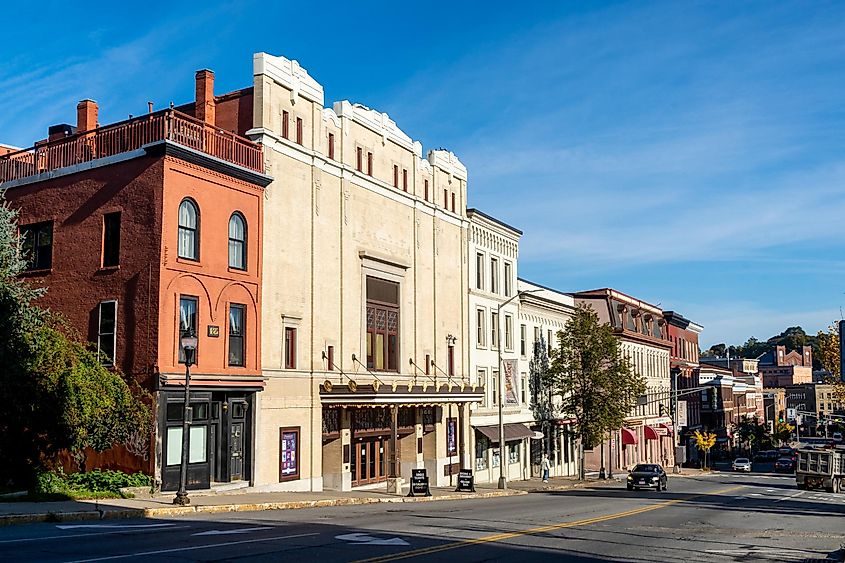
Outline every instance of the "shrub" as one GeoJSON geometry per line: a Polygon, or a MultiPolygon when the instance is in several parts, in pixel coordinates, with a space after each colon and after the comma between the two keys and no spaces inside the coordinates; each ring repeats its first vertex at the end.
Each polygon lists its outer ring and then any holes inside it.
{"type": "Polygon", "coordinates": [[[37,475],[35,488],[32,492],[34,497],[40,500],[54,500],[64,498],[117,498],[122,496],[120,489],[124,487],[152,487],[153,481],[151,477],[142,473],[128,474],[121,471],[103,470],[95,470],[88,472],[75,473],[67,475],[59,469],[51,472],[42,472],[37,475]]]}

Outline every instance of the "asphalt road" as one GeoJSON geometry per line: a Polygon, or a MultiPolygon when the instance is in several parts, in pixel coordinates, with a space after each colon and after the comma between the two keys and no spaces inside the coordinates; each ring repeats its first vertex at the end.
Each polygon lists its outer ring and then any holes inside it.
{"type": "Polygon", "coordinates": [[[0,561],[298,561],[439,561],[458,562],[547,560],[566,561],[710,562],[733,561],[822,561],[837,553],[845,538],[845,495],[796,490],[792,477],[754,474],[721,474],[698,478],[670,478],[669,492],[628,492],[623,485],[482,500],[359,506],[198,516],[189,518],[41,524],[0,528],[0,561]]]}

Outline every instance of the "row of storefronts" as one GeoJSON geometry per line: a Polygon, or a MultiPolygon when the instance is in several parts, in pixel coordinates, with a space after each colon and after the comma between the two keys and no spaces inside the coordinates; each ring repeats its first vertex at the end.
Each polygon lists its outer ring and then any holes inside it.
{"type": "MultiPolygon", "coordinates": [[[[553,475],[577,475],[578,446],[573,423],[537,376],[578,302],[591,303],[617,332],[635,368],[648,379],[650,396],[661,398],[668,390],[668,347],[660,309],[612,290],[566,294],[517,277],[521,231],[466,205],[468,172],[454,153],[441,149],[426,152],[386,114],[348,101],[325,105],[322,85],[295,61],[258,52],[253,59],[253,85],[215,96],[213,71],[198,71],[194,102],[117,124],[99,126],[95,101],[80,102],[76,125],[50,127],[50,137],[31,148],[0,157],[0,182],[20,214],[21,232],[42,242],[27,277],[51,288],[42,303],[63,313],[95,346],[104,363],[122,370],[154,395],[157,424],[153,438],[138,437],[95,459],[97,465],[153,473],[166,491],[178,484],[187,364],[179,339],[187,333],[197,337],[196,361],[190,366],[192,419],[189,432],[189,489],[255,486],[258,490],[342,490],[379,485],[398,490],[415,469],[425,469],[433,485],[452,485],[459,470],[471,469],[478,483],[538,477],[547,454],[553,475]],[[79,249],[104,248],[102,257],[79,249]]],[[[654,404],[643,408],[607,443],[609,458],[621,469],[638,461],[666,459],[670,438],[649,434],[667,427],[654,404]]]]}

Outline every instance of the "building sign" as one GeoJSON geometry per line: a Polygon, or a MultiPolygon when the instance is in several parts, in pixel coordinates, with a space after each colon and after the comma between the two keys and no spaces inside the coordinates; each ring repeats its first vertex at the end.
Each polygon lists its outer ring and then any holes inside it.
{"type": "Polygon", "coordinates": [[[677,424],[679,428],[688,426],[687,412],[687,401],[683,401],[679,400],[677,403],[677,424]]]}
{"type": "Polygon", "coordinates": [[[458,480],[457,485],[456,492],[476,492],[474,488],[474,477],[471,469],[461,469],[458,474],[458,480]]]}
{"type": "Polygon", "coordinates": [[[210,337],[215,338],[219,337],[220,333],[220,327],[218,326],[212,325],[208,325],[207,328],[207,336],[210,337]]]}
{"type": "Polygon", "coordinates": [[[446,435],[447,447],[447,455],[452,456],[457,455],[457,420],[454,418],[449,418],[447,421],[446,435]]]}
{"type": "Polygon", "coordinates": [[[281,428],[280,433],[279,468],[280,466],[279,481],[283,481],[299,479],[298,450],[300,430],[298,426],[292,428],[281,428]]]}
{"type": "Polygon", "coordinates": [[[419,495],[427,496],[431,496],[429,485],[429,480],[426,469],[412,469],[412,471],[410,490],[407,496],[411,497],[419,495]]]}
{"type": "Polygon", "coordinates": [[[505,405],[518,405],[518,400],[516,390],[516,374],[518,367],[518,361],[515,359],[511,359],[507,360],[503,360],[505,395],[505,405]]]}
{"type": "Polygon", "coordinates": [[[787,413],[787,420],[796,420],[797,414],[797,409],[795,408],[788,408],[786,409],[787,413]]]}

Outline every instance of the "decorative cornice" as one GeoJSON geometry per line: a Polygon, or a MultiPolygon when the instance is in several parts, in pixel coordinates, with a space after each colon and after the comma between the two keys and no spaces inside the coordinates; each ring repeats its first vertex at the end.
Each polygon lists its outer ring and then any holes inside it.
{"type": "Polygon", "coordinates": [[[253,72],[255,76],[264,75],[269,77],[282,86],[291,90],[291,102],[294,103],[298,96],[324,106],[324,94],[322,85],[312,78],[305,69],[300,66],[298,61],[288,59],[282,56],[274,56],[263,52],[253,54],[253,72]]]}

